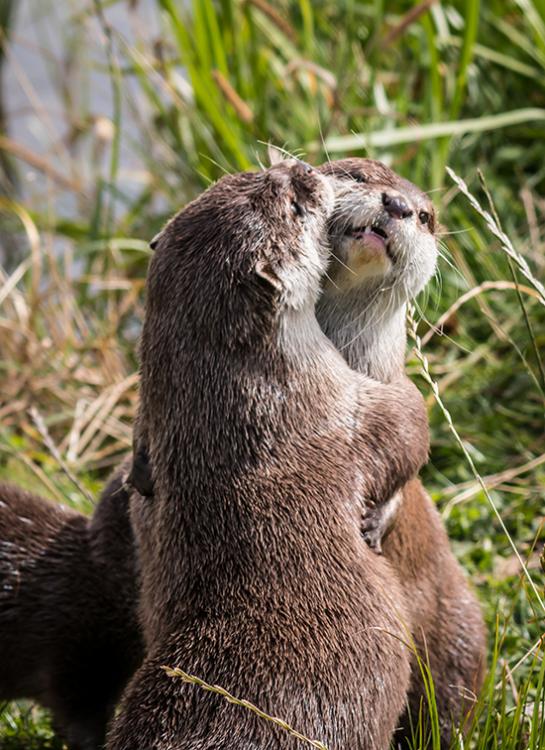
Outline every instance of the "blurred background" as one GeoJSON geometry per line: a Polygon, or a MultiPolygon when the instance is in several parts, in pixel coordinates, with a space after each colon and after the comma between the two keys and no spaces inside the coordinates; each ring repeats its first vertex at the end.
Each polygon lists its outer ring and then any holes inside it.
{"type": "MultiPolygon", "coordinates": [[[[317,164],[350,154],[380,159],[430,193],[442,221],[439,274],[417,303],[415,314],[423,354],[408,353],[408,369],[429,400],[433,452],[423,479],[444,517],[456,553],[478,590],[489,623],[493,681],[466,747],[545,748],[540,712],[543,699],[544,576],[540,566],[545,508],[545,301],[540,286],[545,280],[545,0],[367,1],[327,0],[0,0],[0,477],[90,513],[92,505],[81,489],[96,497],[108,473],[129,449],[137,396],[137,344],[143,312],[143,286],[149,254],[148,241],[171,214],[222,174],[266,164],[268,142],[317,164]],[[476,206],[460,191],[446,167],[465,180],[476,206]],[[426,357],[436,390],[419,375],[426,357]],[[79,488],[70,480],[66,468],[78,478],[79,488]]],[[[57,747],[45,715],[31,705],[0,706],[0,748],[57,747]]]]}

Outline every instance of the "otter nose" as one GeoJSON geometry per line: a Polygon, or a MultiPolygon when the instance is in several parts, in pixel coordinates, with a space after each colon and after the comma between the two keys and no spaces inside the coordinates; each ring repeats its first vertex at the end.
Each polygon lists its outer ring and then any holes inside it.
{"type": "Polygon", "coordinates": [[[315,171],[313,167],[304,161],[300,159],[297,159],[297,166],[299,170],[300,171],[304,174],[309,175],[313,173],[315,171]]]}
{"type": "Polygon", "coordinates": [[[414,213],[409,207],[406,201],[398,194],[394,194],[382,193],[382,203],[388,214],[392,217],[398,219],[404,219],[409,217],[414,213]]]}

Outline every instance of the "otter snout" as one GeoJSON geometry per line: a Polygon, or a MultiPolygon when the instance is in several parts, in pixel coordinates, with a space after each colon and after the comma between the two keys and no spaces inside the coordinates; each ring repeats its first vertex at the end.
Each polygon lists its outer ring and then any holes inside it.
{"type": "Polygon", "coordinates": [[[298,159],[297,162],[297,167],[301,173],[305,175],[309,175],[316,171],[315,168],[310,165],[306,162],[298,159]]]}
{"type": "Polygon", "coordinates": [[[381,197],[382,199],[382,204],[390,217],[397,219],[403,219],[411,217],[413,215],[413,211],[409,206],[404,197],[400,193],[387,192],[383,192],[381,197]]]}
{"type": "Polygon", "coordinates": [[[274,175],[275,180],[281,183],[284,188],[293,190],[296,209],[296,213],[302,217],[306,215],[309,208],[315,212],[322,213],[327,217],[332,212],[335,199],[335,192],[330,180],[314,167],[302,160],[294,157],[277,163],[269,169],[269,173],[274,175]]]}
{"type": "Polygon", "coordinates": [[[394,299],[396,305],[417,294],[433,273],[437,254],[433,205],[426,194],[379,162],[361,159],[350,159],[324,164],[323,172],[332,177],[336,195],[335,207],[329,221],[329,236],[332,246],[334,258],[328,270],[332,283],[323,286],[336,299],[342,291],[357,290],[363,295],[376,292],[380,285],[381,300],[394,299]]]}

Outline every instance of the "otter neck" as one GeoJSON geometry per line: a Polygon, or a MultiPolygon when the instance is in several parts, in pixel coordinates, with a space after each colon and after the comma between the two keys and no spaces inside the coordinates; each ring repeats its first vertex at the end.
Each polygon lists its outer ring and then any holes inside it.
{"type": "Polygon", "coordinates": [[[387,383],[399,376],[404,370],[406,343],[406,303],[402,302],[389,310],[388,303],[369,305],[369,310],[362,312],[365,302],[360,290],[359,294],[348,294],[341,296],[323,295],[319,301],[316,312],[319,323],[325,333],[351,367],[381,382],[387,383]]]}

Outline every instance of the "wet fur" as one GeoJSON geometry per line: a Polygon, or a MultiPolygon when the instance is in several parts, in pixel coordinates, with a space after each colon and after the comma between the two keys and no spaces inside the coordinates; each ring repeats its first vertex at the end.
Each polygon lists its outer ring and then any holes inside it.
{"type": "Polygon", "coordinates": [[[52,710],[54,726],[72,750],[97,750],[104,745],[106,727],[125,683],[139,664],[142,648],[140,632],[135,618],[136,580],[131,529],[127,521],[127,494],[121,490],[119,476],[109,484],[108,491],[91,521],[82,515],[7,484],[0,484],[0,700],[32,698],[52,710]]]}
{"type": "Polygon", "coordinates": [[[141,414],[155,480],[152,500],[133,495],[131,507],[142,577],[140,610],[148,649],[145,661],[130,683],[108,741],[109,750],[296,748],[298,742],[250,713],[163,674],[161,664],[177,665],[246,699],[335,748],[386,750],[404,702],[408,680],[408,655],[401,641],[406,618],[397,582],[387,561],[373,554],[360,537],[361,500],[376,502],[396,491],[427,457],[426,416],[420,396],[405,378],[385,387],[351,371],[321,332],[313,315],[317,282],[325,266],[314,266],[323,226],[325,180],[294,166],[277,167],[259,175],[226,177],[169,223],[150,265],[142,343],[141,414]],[[307,215],[306,226],[291,219],[285,197],[293,193],[307,215]]]}
{"type": "MultiPolygon", "coordinates": [[[[354,286],[349,292],[328,283],[318,303],[317,317],[321,327],[353,368],[384,382],[397,378],[404,365],[406,344],[406,302],[422,289],[432,273],[435,261],[433,237],[435,219],[433,206],[425,194],[381,163],[364,159],[347,159],[326,165],[325,172],[344,183],[344,196],[334,220],[346,221],[348,215],[376,216],[381,194],[387,192],[401,193],[416,213],[425,209],[433,219],[431,225],[420,225],[413,219],[395,222],[390,227],[391,235],[397,237],[400,249],[390,271],[385,277],[376,277],[363,282],[348,277],[343,264],[343,248],[333,241],[333,251],[337,257],[329,271],[334,283],[340,275],[354,286]],[[374,296],[374,303],[369,305],[364,302],[374,296]]],[[[429,663],[434,681],[435,697],[441,725],[442,748],[450,748],[453,723],[457,725],[472,705],[472,699],[480,690],[484,677],[486,640],[483,617],[479,604],[450,548],[449,540],[437,510],[419,480],[415,479],[403,489],[401,502],[392,532],[383,543],[383,552],[398,574],[413,623],[413,636],[420,659],[429,663]]],[[[413,659],[408,711],[403,718],[403,728],[398,734],[399,742],[410,738],[410,724],[417,725],[421,701],[426,701],[420,670],[413,659]]]]}

